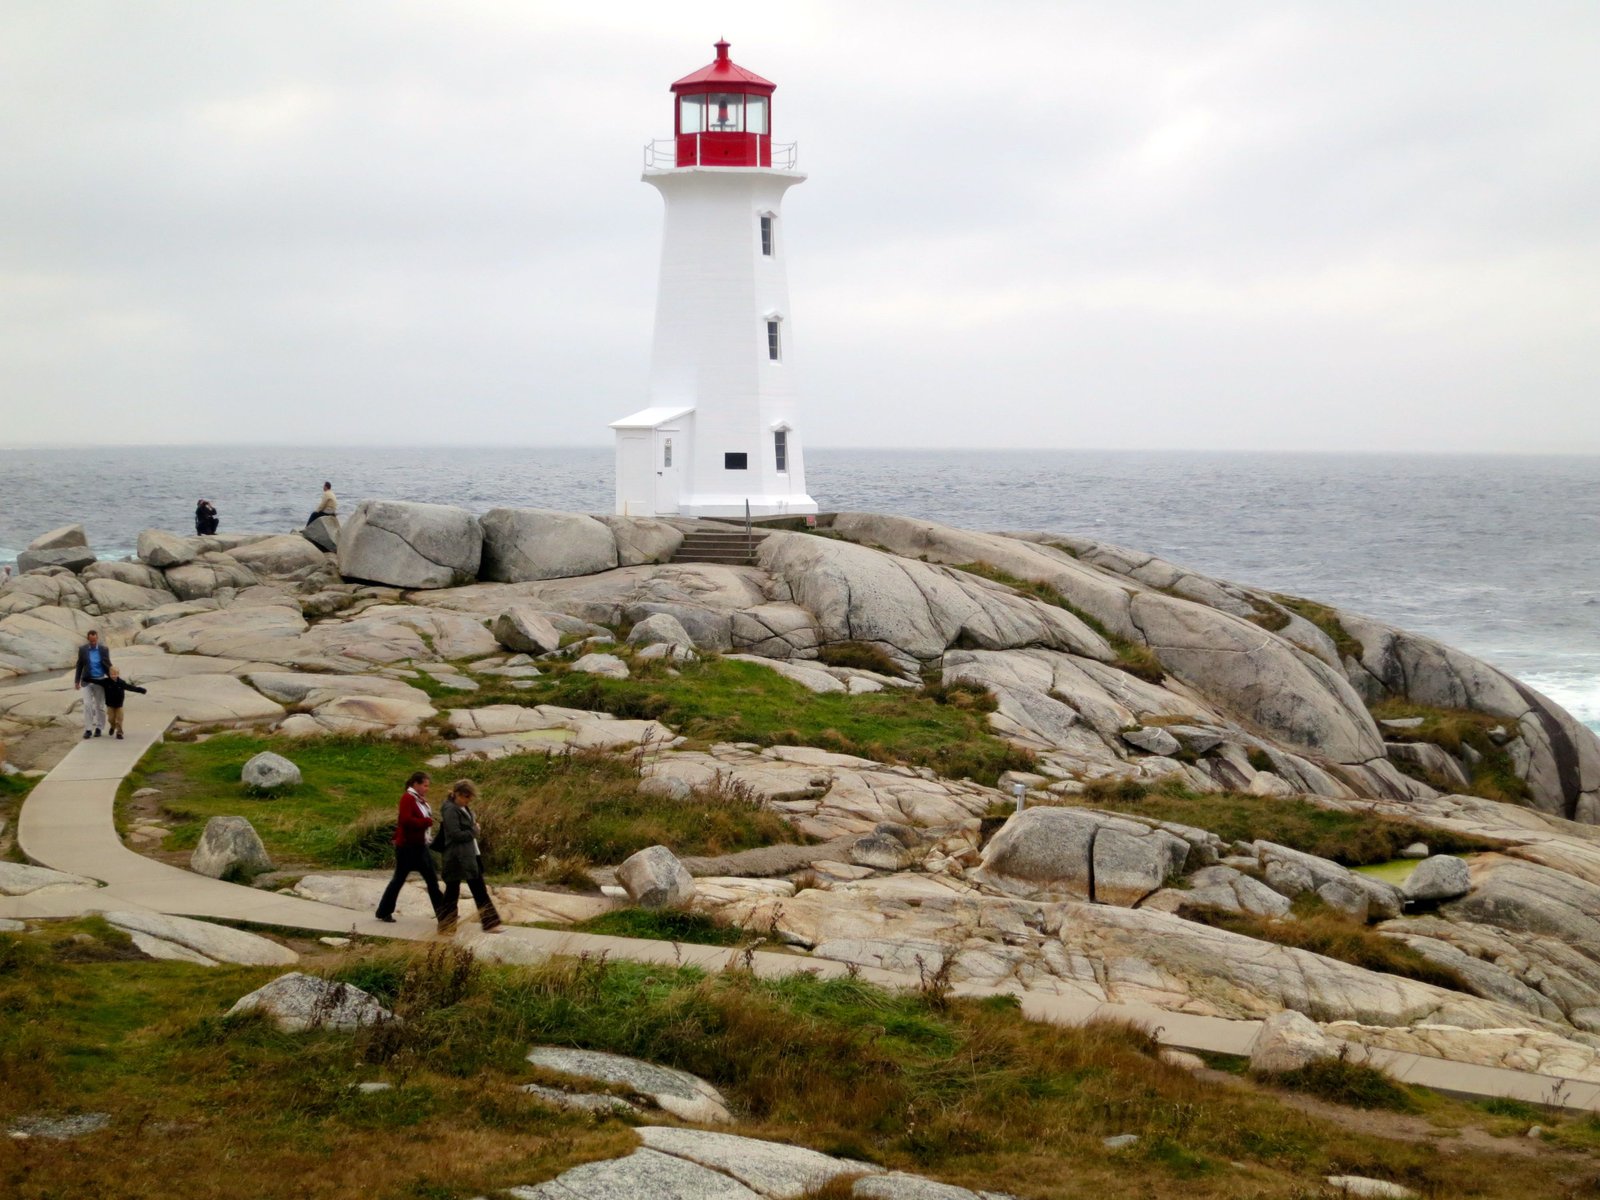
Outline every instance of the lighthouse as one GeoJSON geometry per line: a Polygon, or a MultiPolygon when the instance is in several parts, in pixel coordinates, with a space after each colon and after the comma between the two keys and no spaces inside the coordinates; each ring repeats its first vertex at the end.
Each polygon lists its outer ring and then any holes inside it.
{"type": "Polygon", "coordinates": [[[781,210],[783,196],[806,176],[795,170],[796,146],[773,142],[773,83],[731,61],[727,41],[717,41],[715,61],[673,83],[674,137],[646,144],[643,180],[658,190],[666,207],[647,408],[610,424],[616,435],[616,512],[633,515],[733,516],[816,513],[817,504],[806,492],[795,363],[796,342],[786,279],[786,236],[781,210]]]}

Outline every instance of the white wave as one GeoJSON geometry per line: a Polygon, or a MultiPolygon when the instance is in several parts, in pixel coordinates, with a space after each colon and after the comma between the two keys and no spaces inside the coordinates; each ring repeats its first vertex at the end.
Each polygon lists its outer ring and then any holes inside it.
{"type": "Polygon", "coordinates": [[[1600,732],[1600,676],[1569,672],[1543,674],[1531,673],[1521,677],[1528,685],[1553,700],[1578,720],[1593,730],[1600,732]]]}

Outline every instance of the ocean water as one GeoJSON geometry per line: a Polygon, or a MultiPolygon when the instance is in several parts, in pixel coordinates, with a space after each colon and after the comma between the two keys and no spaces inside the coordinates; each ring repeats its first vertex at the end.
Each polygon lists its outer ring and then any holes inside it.
{"type": "MultiPolygon", "coordinates": [[[[1048,530],[1085,535],[1149,551],[1198,571],[1344,606],[1441,639],[1512,672],[1600,729],[1600,458],[1163,452],[822,450],[808,452],[809,489],[825,509],[893,512],[986,530],[1048,530]]],[[[81,521],[104,558],[130,554],[139,530],[152,525],[187,532],[199,496],[218,505],[223,530],[282,530],[297,527],[317,501],[323,479],[332,479],[346,513],[362,498],[399,498],[459,505],[475,511],[506,505],[608,512],[613,492],[610,448],[399,448],[183,447],[0,450],[0,563],[50,527],[81,521]]]]}

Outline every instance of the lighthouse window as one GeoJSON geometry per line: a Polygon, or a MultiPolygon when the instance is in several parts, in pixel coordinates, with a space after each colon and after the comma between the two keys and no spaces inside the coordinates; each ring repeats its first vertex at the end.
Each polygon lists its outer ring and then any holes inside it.
{"type": "Polygon", "coordinates": [[[747,470],[747,453],[739,453],[725,452],[725,470],[747,470]]]}
{"type": "Polygon", "coordinates": [[[762,215],[760,220],[761,251],[764,256],[772,256],[774,252],[774,235],[773,220],[772,216],[762,215]]]}
{"type": "Polygon", "coordinates": [[[767,111],[768,99],[763,96],[753,96],[746,97],[747,111],[747,118],[746,127],[748,132],[759,134],[769,133],[767,111]]]}
{"type": "Polygon", "coordinates": [[[767,341],[770,361],[780,361],[780,322],[776,319],[766,321],[767,331],[767,341]]]}
{"type": "Polygon", "coordinates": [[[787,472],[787,432],[781,430],[774,433],[775,463],[777,472],[787,472]]]}
{"type": "Polygon", "coordinates": [[[680,98],[679,133],[692,134],[703,132],[705,127],[705,105],[706,97],[702,95],[685,95],[680,98]]]}
{"type": "Polygon", "coordinates": [[[744,128],[744,103],[745,97],[741,94],[725,93],[715,93],[707,96],[707,130],[714,132],[742,132],[744,128]]]}

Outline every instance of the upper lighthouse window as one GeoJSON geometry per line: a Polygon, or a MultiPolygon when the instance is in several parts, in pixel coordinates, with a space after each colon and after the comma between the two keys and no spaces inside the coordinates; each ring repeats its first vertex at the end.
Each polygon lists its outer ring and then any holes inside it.
{"type": "Polygon", "coordinates": [[[769,133],[768,124],[768,98],[764,96],[751,95],[746,98],[747,102],[747,128],[748,132],[759,134],[765,134],[769,133]]]}

